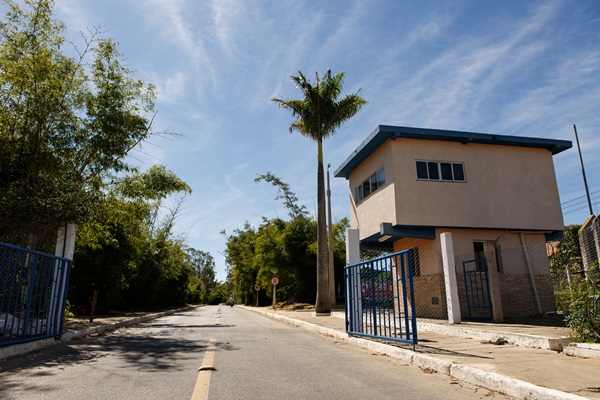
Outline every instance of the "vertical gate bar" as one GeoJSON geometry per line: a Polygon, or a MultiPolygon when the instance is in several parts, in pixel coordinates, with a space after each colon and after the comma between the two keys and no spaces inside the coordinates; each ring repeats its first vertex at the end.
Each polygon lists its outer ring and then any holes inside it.
{"type": "Polygon", "coordinates": [[[403,318],[405,322],[405,331],[407,339],[410,339],[410,335],[409,331],[410,327],[410,323],[408,319],[408,315],[407,311],[408,309],[407,305],[408,305],[406,285],[406,274],[405,269],[406,267],[404,254],[401,258],[401,266],[402,264],[401,272],[401,276],[403,288],[403,318]]]}
{"type": "Polygon", "coordinates": [[[348,275],[348,271],[349,267],[344,267],[343,271],[344,273],[344,300],[345,308],[344,306],[345,316],[345,323],[346,331],[349,332],[349,325],[350,319],[349,315],[351,315],[351,306],[350,297],[351,299],[350,290],[350,284],[348,275]]]}
{"type": "Polygon", "coordinates": [[[375,291],[374,287],[375,285],[375,275],[374,277],[375,262],[372,262],[371,265],[371,299],[372,303],[373,321],[373,331],[374,335],[377,335],[377,319],[376,312],[375,291]]]}
{"type": "Polygon", "coordinates": [[[408,275],[410,288],[411,306],[411,313],[412,331],[413,347],[413,351],[415,350],[415,346],[418,342],[417,324],[417,320],[415,298],[414,290],[413,273],[412,256],[410,251],[407,252],[408,258],[408,264],[409,268],[408,275]]]}

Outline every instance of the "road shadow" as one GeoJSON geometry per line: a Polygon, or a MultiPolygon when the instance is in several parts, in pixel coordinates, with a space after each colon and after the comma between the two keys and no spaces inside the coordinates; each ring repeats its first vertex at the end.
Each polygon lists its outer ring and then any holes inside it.
{"type": "MultiPolygon", "coordinates": [[[[65,344],[60,343],[38,351],[0,362],[0,398],[8,398],[11,391],[17,389],[9,378],[14,374],[24,375],[33,383],[31,388],[18,387],[18,390],[44,390],[34,378],[53,375],[57,369],[64,369],[83,363],[90,364],[97,363],[110,355],[121,360],[118,364],[118,368],[140,371],[153,372],[172,370],[187,370],[190,363],[200,362],[209,344],[207,335],[193,340],[184,338],[157,336],[139,336],[109,332],[90,337],[78,339],[65,344]]],[[[229,343],[221,343],[217,342],[214,346],[219,350],[231,351],[236,349],[229,343]]]]}

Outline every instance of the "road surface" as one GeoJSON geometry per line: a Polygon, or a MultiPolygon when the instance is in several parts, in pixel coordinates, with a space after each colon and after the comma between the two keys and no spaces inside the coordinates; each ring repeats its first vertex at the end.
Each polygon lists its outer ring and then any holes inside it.
{"type": "Polygon", "coordinates": [[[414,399],[503,399],[507,397],[452,380],[448,377],[426,371],[354,346],[286,325],[250,311],[228,306],[207,306],[105,334],[53,346],[36,353],[0,362],[0,399],[58,399],[62,400],[87,399],[187,399],[199,400],[272,399],[414,399]]]}

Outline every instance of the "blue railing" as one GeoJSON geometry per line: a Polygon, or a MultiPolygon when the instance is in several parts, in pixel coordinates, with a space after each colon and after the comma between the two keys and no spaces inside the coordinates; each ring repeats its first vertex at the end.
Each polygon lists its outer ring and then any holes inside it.
{"type": "Polygon", "coordinates": [[[412,260],[410,250],[401,252],[345,267],[346,303],[346,330],[348,334],[400,341],[416,345],[418,341],[414,295],[412,260]]]}
{"type": "Polygon", "coordinates": [[[63,332],[64,314],[71,262],[67,259],[3,243],[0,243],[0,347],[16,343],[61,335],[63,332]]]}

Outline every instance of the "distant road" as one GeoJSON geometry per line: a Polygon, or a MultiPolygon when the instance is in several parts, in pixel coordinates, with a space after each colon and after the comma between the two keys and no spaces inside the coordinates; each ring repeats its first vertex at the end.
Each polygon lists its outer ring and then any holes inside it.
{"type": "Polygon", "coordinates": [[[449,377],[424,372],[420,369],[359,348],[292,327],[237,307],[211,306],[184,312],[106,334],[57,345],[34,354],[0,362],[0,399],[58,399],[62,400],[99,399],[105,400],[134,399],[206,399],[206,391],[210,400],[261,399],[411,399],[415,400],[505,398],[499,395],[491,396],[487,390],[451,381],[449,377]],[[205,371],[196,371],[203,364],[205,371]]]}

